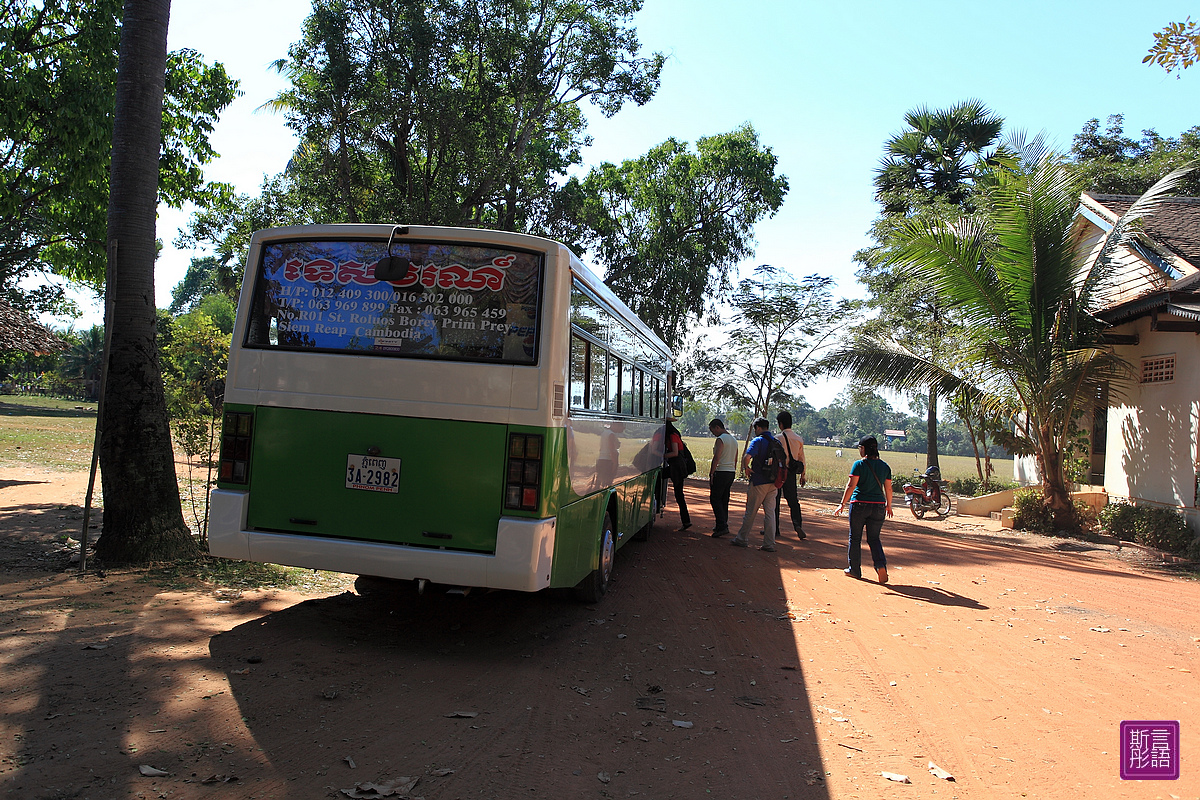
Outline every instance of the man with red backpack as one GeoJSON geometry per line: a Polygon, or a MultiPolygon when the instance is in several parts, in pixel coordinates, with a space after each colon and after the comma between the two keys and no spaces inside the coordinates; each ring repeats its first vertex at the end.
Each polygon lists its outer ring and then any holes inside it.
{"type": "Polygon", "coordinates": [[[740,528],[731,545],[744,548],[749,546],[748,535],[754,525],[758,510],[762,507],[765,517],[764,543],[759,549],[768,552],[775,552],[776,516],[776,495],[786,476],[787,463],[783,447],[770,433],[770,423],[764,417],[754,421],[755,438],[750,443],[743,457],[743,466],[750,483],[747,492],[745,514],[740,528]]]}

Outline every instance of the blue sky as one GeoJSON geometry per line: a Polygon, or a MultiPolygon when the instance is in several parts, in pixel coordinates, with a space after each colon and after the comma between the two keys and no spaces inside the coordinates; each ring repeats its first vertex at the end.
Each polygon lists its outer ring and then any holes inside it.
{"type": "MultiPolygon", "coordinates": [[[[609,120],[588,106],[589,130],[595,144],[584,153],[587,165],[636,157],[670,136],[690,142],[750,122],[779,158],[779,170],[789,178],[791,190],[779,214],[758,226],[758,253],[742,267],[769,262],[797,273],[834,275],[843,295],[862,296],[852,259],[878,211],[872,196],[872,178],[886,138],[901,128],[905,111],[918,106],[942,107],[976,97],[1006,119],[1006,129],[1042,133],[1064,151],[1086,120],[1123,112],[1127,136],[1151,127],[1170,137],[1200,122],[1193,110],[1200,95],[1200,66],[1177,78],[1141,63],[1156,30],[1195,11],[1194,4],[1182,2],[974,2],[713,2],[709,0],[647,0],[636,22],[644,51],[662,51],[669,56],[658,96],[644,107],[628,107],[609,120]]],[[[254,110],[285,87],[269,63],[285,56],[311,6],[303,0],[175,0],[168,43],[172,49],[188,47],[224,64],[246,92],[224,115],[212,140],[222,157],[208,168],[208,175],[248,193],[286,165],[294,140],[279,116],[254,110]]],[[[187,214],[164,210],[157,233],[169,245],[156,274],[157,303],[164,307],[194,254],[169,247],[187,214]]],[[[813,386],[808,399],[821,408],[839,386],[813,386]]]]}

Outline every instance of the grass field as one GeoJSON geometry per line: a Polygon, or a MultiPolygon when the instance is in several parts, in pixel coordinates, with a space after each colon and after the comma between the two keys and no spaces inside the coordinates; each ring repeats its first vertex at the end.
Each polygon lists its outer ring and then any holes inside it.
{"type": "MultiPolygon", "coordinates": [[[[0,403],[0,466],[32,465],[59,471],[85,470],[89,467],[95,422],[96,404],[31,396],[5,396],[0,403]]],[[[843,458],[835,457],[836,448],[806,444],[806,479],[811,486],[842,487],[858,451],[852,447],[842,448],[843,458]]],[[[925,453],[886,452],[882,454],[897,480],[911,476],[914,468],[924,471],[925,453]]],[[[710,437],[684,437],[698,465],[697,477],[707,478],[714,439],[710,437]]],[[[944,480],[977,475],[973,457],[941,456],[940,461],[944,480]]],[[[997,477],[1011,481],[1013,461],[1009,460],[993,460],[997,477]]],[[[740,452],[744,452],[745,442],[739,442],[740,452]]]]}
{"type": "MultiPolygon", "coordinates": [[[[838,488],[845,485],[850,468],[857,456],[857,447],[842,447],[843,458],[836,458],[837,448],[814,445],[805,445],[806,467],[806,479],[809,485],[838,488]]],[[[882,451],[881,456],[891,467],[895,484],[912,475],[914,467],[923,473],[927,456],[923,453],[910,453],[882,451]]],[[[948,481],[964,477],[978,477],[974,458],[970,457],[941,455],[939,459],[943,480],[948,481]]],[[[710,437],[683,437],[697,462],[697,477],[707,478],[711,459],[714,439],[710,437]]],[[[1006,480],[1012,480],[1013,461],[993,459],[992,463],[997,477],[1006,480]]],[[[739,452],[744,453],[746,442],[739,442],[739,452]]]]}
{"type": "Polygon", "coordinates": [[[34,396],[3,396],[0,406],[0,466],[34,466],[57,471],[80,471],[89,469],[96,422],[96,404],[34,396]]]}

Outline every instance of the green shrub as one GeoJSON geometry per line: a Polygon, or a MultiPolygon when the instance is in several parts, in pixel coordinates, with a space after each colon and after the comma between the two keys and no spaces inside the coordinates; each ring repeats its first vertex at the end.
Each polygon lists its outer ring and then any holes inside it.
{"type": "Polygon", "coordinates": [[[1193,562],[1200,562],[1200,538],[1193,538],[1188,547],[1186,553],[1186,557],[1193,562]]]}
{"type": "Polygon", "coordinates": [[[950,492],[957,495],[974,497],[1011,489],[1017,488],[1018,484],[1010,481],[1003,481],[993,478],[981,482],[977,477],[966,476],[951,480],[948,485],[950,492]]]}
{"type": "Polygon", "coordinates": [[[1176,554],[1185,554],[1193,536],[1182,515],[1172,509],[1157,507],[1139,507],[1140,518],[1135,524],[1135,541],[1140,544],[1176,554]]]}
{"type": "Polygon", "coordinates": [[[1076,533],[1083,534],[1094,534],[1099,529],[1099,514],[1092,506],[1080,500],[1074,500],[1074,505],[1076,513],[1076,518],[1079,529],[1076,533]]]}
{"type": "Polygon", "coordinates": [[[1059,531],[1054,522],[1053,512],[1046,504],[1042,490],[1039,486],[1016,490],[1014,497],[1014,528],[1038,533],[1049,534],[1063,533],[1070,536],[1080,536],[1094,531],[1097,526],[1097,514],[1089,505],[1079,500],[1073,502],[1075,513],[1075,526],[1073,530],[1059,531]]]}
{"type": "Polygon", "coordinates": [[[1041,533],[1050,533],[1054,531],[1052,512],[1046,505],[1042,491],[1038,486],[1019,490],[1015,492],[1013,505],[1014,511],[1014,529],[1025,530],[1041,533]]]}
{"type": "Polygon", "coordinates": [[[1135,541],[1135,521],[1138,514],[1137,507],[1125,502],[1114,502],[1107,505],[1100,511],[1099,520],[1103,529],[1109,534],[1125,541],[1135,541]]]}
{"type": "MultiPolygon", "coordinates": [[[[1139,544],[1177,554],[1190,553],[1196,541],[1183,516],[1174,509],[1150,506],[1136,506],[1123,502],[1109,504],[1101,511],[1100,522],[1108,533],[1126,541],[1134,541],[1139,544]]],[[[1200,546],[1195,547],[1200,556],[1200,546]]]]}

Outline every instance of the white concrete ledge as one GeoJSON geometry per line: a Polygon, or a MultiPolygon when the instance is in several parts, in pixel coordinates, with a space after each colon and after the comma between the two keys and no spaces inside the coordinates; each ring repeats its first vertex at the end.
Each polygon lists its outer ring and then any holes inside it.
{"type": "Polygon", "coordinates": [[[994,512],[998,512],[1007,507],[1012,505],[1014,498],[1014,490],[1010,489],[977,497],[959,497],[956,501],[956,510],[958,515],[989,516],[994,512]]]}

